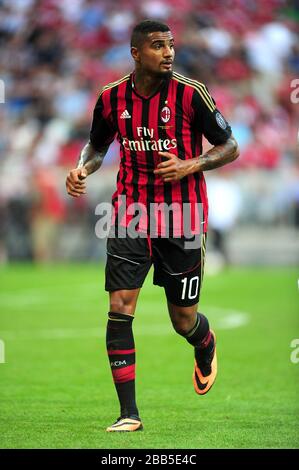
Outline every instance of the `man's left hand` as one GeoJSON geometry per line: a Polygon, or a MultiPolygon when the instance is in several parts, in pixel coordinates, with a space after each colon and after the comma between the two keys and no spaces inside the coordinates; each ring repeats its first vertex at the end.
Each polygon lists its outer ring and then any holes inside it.
{"type": "Polygon", "coordinates": [[[182,160],[175,155],[171,153],[167,152],[157,152],[162,157],[168,158],[167,160],[162,162],[157,165],[157,169],[154,170],[154,174],[160,175],[164,182],[177,181],[181,179],[190,173],[190,161],[186,160],[182,160]]]}

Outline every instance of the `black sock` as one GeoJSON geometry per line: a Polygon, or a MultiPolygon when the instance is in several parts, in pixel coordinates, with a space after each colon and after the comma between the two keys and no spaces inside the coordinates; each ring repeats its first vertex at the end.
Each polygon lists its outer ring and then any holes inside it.
{"type": "Polygon", "coordinates": [[[113,378],[120,404],[120,412],[122,417],[131,416],[138,416],[138,411],[135,399],[135,346],[132,328],[133,316],[119,313],[109,312],[108,317],[106,340],[107,351],[111,368],[113,378]]]}
{"type": "Polygon", "coordinates": [[[197,313],[197,317],[196,322],[194,326],[191,331],[184,336],[189,343],[195,347],[195,357],[197,352],[200,354],[205,353],[203,354],[209,353],[213,350],[214,344],[214,339],[210,331],[208,319],[201,313],[197,313]]]}

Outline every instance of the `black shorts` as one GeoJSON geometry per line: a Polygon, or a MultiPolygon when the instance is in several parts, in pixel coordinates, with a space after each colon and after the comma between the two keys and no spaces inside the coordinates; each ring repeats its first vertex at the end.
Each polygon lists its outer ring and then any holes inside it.
{"type": "Polygon", "coordinates": [[[153,284],[164,287],[167,300],[174,305],[185,306],[190,306],[198,303],[203,276],[206,244],[206,234],[201,234],[197,239],[196,243],[184,238],[130,238],[107,238],[107,260],[105,272],[106,277],[105,290],[110,292],[116,290],[141,288],[152,263],[154,266],[153,284]],[[185,243],[189,243],[189,248],[185,243]]]}

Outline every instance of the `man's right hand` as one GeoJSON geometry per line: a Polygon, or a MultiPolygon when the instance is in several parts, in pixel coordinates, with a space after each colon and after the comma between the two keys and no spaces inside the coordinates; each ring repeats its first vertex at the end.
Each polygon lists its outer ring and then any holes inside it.
{"type": "Polygon", "coordinates": [[[66,179],[66,185],[67,193],[72,196],[74,197],[78,197],[82,194],[86,194],[86,178],[88,175],[87,169],[83,167],[71,170],[66,179]]]}

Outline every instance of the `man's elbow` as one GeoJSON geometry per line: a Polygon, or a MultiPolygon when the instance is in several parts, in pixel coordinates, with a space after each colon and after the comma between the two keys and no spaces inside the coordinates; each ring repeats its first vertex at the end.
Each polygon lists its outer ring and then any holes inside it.
{"type": "Polygon", "coordinates": [[[232,135],[230,138],[230,142],[232,147],[231,148],[231,161],[233,161],[237,159],[239,157],[240,153],[239,147],[237,142],[235,138],[232,135]]]}

